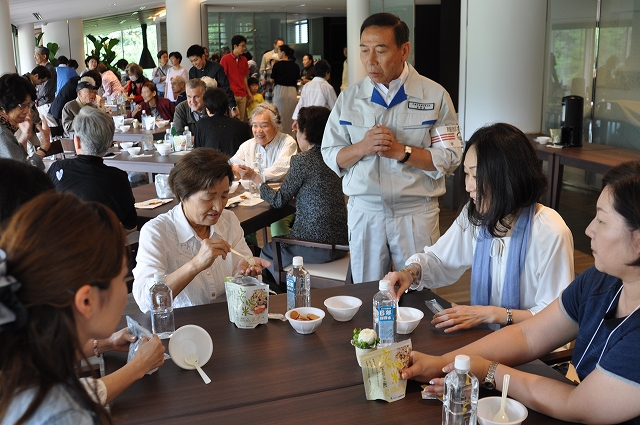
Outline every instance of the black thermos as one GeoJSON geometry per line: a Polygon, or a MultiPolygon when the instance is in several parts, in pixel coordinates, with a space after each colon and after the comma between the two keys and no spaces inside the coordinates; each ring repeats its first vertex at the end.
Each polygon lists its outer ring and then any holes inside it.
{"type": "Polygon", "coordinates": [[[573,95],[562,97],[562,110],[561,133],[561,144],[567,146],[582,146],[582,133],[583,113],[584,101],[583,97],[573,95]]]}

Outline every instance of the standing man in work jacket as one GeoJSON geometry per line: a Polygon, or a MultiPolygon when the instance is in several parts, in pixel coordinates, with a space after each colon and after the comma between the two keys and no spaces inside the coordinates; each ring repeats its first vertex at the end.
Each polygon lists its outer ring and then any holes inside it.
{"type": "Polygon", "coordinates": [[[463,145],[453,104],[447,92],[438,84],[418,74],[406,61],[410,53],[409,32],[407,25],[396,16],[388,13],[379,13],[368,17],[361,26],[360,57],[369,77],[347,87],[340,95],[327,123],[322,144],[322,154],[327,165],[343,179],[343,191],[349,197],[348,208],[349,241],[353,279],[356,283],[379,280],[390,270],[391,260],[398,270],[411,255],[436,242],[439,237],[439,212],[438,199],[445,191],[445,175],[454,172],[461,160],[463,145]]]}

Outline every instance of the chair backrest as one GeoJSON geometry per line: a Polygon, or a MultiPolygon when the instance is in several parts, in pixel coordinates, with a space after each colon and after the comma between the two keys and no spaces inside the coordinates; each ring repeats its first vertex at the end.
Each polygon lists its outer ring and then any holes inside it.
{"type": "MultiPolygon", "coordinates": [[[[311,287],[316,288],[353,284],[349,255],[345,257],[328,263],[308,265],[304,266],[311,275],[311,287]]],[[[349,245],[338,245],[313,242],[303,240],[284,237],[273,237],[272,242],[274,265],[274,277],[282,288],[286,283],[286,275],[287,271],[290,267],[283,267],[280,247],[282,243],[293,245],[305,246],[317,248],[340,250],[349,252],[349,245]]]]}
{"type": "Polygon", "coordinates": [[[63,138],[58,141],[61,143],[63,151],[65,157],[71,157],[76,155],[76,152],[74,143],[73,139],[69,139],[63,138]]]}

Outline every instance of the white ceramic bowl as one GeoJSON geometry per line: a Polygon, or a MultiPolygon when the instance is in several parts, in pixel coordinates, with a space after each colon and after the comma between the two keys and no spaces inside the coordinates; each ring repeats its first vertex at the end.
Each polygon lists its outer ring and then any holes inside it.
{"type": "Polygon", "coordinates": [[[119,127],[120,131],[125,132],[126,132],[132,127],[129,125],[123,125],[119,127]]]}
{"type": "Polygon", "coordinates": [[[320,325],[325,315],[324,311],[320,309],[312,307],[300,307],[288,311],[285,316],[291,325],[298,333],[303,334],[310,334],[314,332],[320,325]],[[292,319],[290,315],[292,311],[297,311],[301,315],[306,315],[310,313],[314,314],[319,317],[318,319],[305,321],[298,320],[292,319]]]}
{"type": "Polygon", "coordinates": [[[168,144],[156,144],[156,148],[160,155],[164,156],[168,155],[171,151],[171,146],[168,144]]]}
{"type": "Polygon", "coordinates": [[[134,146],[134,142],[120,142],[120,147],[124,150],[128,149],[134,146]]]}
{"type": "Polygon", "coordinates": [[[156,122],[155,123],[158,128],[166,126],[169,122],[168,120],[156,120],[156,122]]]}
{"type": "Polygon", "coordinates": [[[135,118],[125,118],[124,121],[124,125],[129,125],[133,123],[134,119],[135,118]]]}
{"type": "Polygon", "coordinates": [[[176,330],[170,339],[168,349],[170,355],[175,364],[184,369],[192,370],[196,367],[188,365],[184,362],[185,355],[196,354],[199,360],[198,364],[203,367],[211,357],[213,350],[213,343],[211,338],[207,331],[196,325],[185,325],[176,330]]]}
{"type": "Polygon", "coordinates": [[[239,181],[233,181],[230,186],[229,193],[234,193],[237,189],[239,185],[239,181]]]}
{"type": "Polygon", "coordinates": [[[350,296],[335,296],[325,299],[324,304],[328,311],[336,321],[343,322],[350,321],[357,312],[362,304],[362,301],[358,298],[350,296]]]}
{"type": "Polygon", "coordinates": [[[535,139],[539,144],[545,145],[551,142],[551,138],[549,137],[544,136],[540,136],[535,139]]]}
{"type": "Polygon", "coordinates": [[[130,155],[138,155],[140,152],[141,148],[139,147],[131,147],[127,149],[127,150],[130,155]]]}
{"type": "MultiPolygon", "coordinates": [[[[501,404],[501,397],[487,397],[479,400],[478,403],[477,414],[480,425],[493,425],[499,423],[492,420],[495,415],[499,412],[501,404]]],[[[519,425],[527,418],[528,414],[527,408],[519,402],[508,397],[505,408],[505,412],[510,421],[505,424],[510,425],[519,425]]]]}
{"type": "Polygon", "coordinates": [[[410,334],[417,327],[424,315],[422,311],[418,309],[409,307],[398,307],[399,312],[397,322],[397,334],[410,334]]]}

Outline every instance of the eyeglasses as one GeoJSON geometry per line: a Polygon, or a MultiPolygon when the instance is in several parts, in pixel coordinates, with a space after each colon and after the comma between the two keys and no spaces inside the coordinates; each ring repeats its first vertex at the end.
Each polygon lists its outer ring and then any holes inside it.
{"type": "Polygon", "coordinates": [[[18,107],[23,110],[27,108],[32,108],[35,104],[35,102],[33,101],[29,101],[31,102],[18,104],[18,107]]]}

